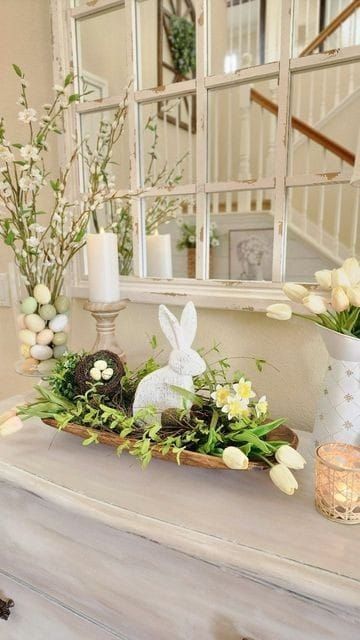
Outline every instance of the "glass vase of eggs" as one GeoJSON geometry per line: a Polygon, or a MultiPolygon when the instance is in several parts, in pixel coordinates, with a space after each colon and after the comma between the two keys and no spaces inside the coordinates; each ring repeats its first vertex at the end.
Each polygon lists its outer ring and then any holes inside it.
{"type": "Polygon", "coordinates": [[[42,283],[38,283],[30,292],[21,284],[21,280],[14,273],[14,278],[10,278],[11,282],[11,294],[15,313],[17,334],[19,343],[20,359],[15,362],[15,370],[22,375],[43,377],[49,374],[57,360],[68,350],[70,323],[70,298],[62,294],[54,296],[49,287],[42,283]]]}

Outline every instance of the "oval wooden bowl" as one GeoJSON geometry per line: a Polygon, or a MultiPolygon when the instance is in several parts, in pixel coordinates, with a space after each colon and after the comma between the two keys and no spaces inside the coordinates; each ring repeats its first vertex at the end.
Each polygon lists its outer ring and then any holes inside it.
{"type": "MultiPolygon", "coordinates": [[[[184,465],[215,469],[221,469],[230,470],[223,462],[222,459],[218,457],[184,450],[180,455],[180,463],[184,465]]],[[[270,432],[267,436],[267,439],[282,440],[286,441],[291,446],[296,449],[298,445],[298,435],[288,427],[283,425],[270,432]]],[[[103,444],[114,447],[124,443],[124,439],[114,433],[98,430],[98,441],[103,444]]],[[[61,430],[85,439],[89,436],[88,428],[80,425],[70,423],[61,429],[61,430]]],[[[177,463],[177,455],[171,452],[164,455],[155,447],[152,451],[153,457],[177,463]]],[[[258,461],[249,461],[248,470],[257,469],[262,470],[270,468],[266,463],[258,461]]],[[[58,428],[56,421],[52,419],[44,419],[43,422],[51,427],[58,428]]],[[[130,446],[138,441],[134,439],[128,439],[130,446]]]]}

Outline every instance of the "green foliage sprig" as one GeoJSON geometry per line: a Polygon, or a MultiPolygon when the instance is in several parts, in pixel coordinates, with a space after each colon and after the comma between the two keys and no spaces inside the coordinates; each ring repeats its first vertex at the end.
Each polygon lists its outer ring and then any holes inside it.
{"type": "Polygon", "coordinates": [[[195,72],[196,66],[196,40],[195,25],[184,17],[172,15],[170,19],[170,31],[169,38],[171,53],[175,69],[180,75],[184,77],[191,72],[195,72]]]}

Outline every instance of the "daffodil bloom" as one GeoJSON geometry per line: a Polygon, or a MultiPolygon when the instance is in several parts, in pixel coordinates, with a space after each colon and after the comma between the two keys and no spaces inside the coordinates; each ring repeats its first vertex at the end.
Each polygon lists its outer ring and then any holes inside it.
{"type": "Polygon", "coordinates": [[[211,398],[216,401],[216,405],[219,409],[219,407],[223,407],[228,401],[230,394],[230,390],[228,386],[223,386],[219,384],[218,384],[215,391],[211,394],[211,398]]]}
{"type": "Polygon", "coordinates": [[[288,304],[282,303],[275,303],[267,307],[266,313],[267,317],[278,320],[288,320],[292,317],[292,312],[291,308],[288,304]]]}
{"type": "Polygon", "coordinates": [[[327,269],[323,269],[315,272],[315,278],[321,289],[326,290],[330,290],[331,288],[332,273],[331,270],[327,269]]]}
{"type": "Polygon", "coordinates": [[[264,394],[258,401],[255,406],[255,411],[258,418],[266,414],[268,410],[268,403],[264,394]]]}
{"type": "Polygon", "coordinates": [[[308,290],[303,286],[299,284],[295,283],[286,283],[283,288],[283,291],[287,297],[291,300],[295,302],[301,303],[304,297],[308,296],[308,290]]]}
{"type": "Polygon", "coordinates": [[[252,385],[251,381],[247,381],[243,376],[239,381],[240,382],[233,384],[233,388],[239,398],[243,400],[248,400],[256,396],[255,392],[253,391],[251,387],[252,385]]]}
{"type": "Polygon", "coordinates": [[[356,285],[360,283],[360,266],[358,260],[353,257],[345,260],[342,267],[346,273],[350,281],[351,285],[356,285]]]}
{"type": "Polygon", "coordinates": [[[295,490],[298,489],[298,484],[294,476],[287,466],[281,463],[271,466],[270,473],[270,477],[272,481],[280,490],[288,495],[293,495],[295,490]]]}
{"type": "Polygon", "coordinates": [[[338,287],[333,288],[331,296],[331,304],[334,311],[339,312],[345,311],[349,308],[350,304],[349,298],[344,290],[341,286],[336,286],[338,287]]]}
{"type": "Polygon", "coordinates": [[[302,455],[292,447],[288,445],[281,445],[275,453],[275,457],[278,463],[281,463],[291,469],[303,469],[306,463],[306,462],[302,455]]]}
{"type": "Polygon", "coordinates": [[[228,415],[228,419],[248,417],[250,414],[250,410],[248,406],[248,402],[243,400],[236,396],[230,396],[226,405],[222,407],[222,411],[228,415]]]}
{"type": "Polygon", "coordinates": [[[237,469],[242,470],[248,468],[249,461],[246,455],[238,448],[233,446],[229,446],[224,449],[222,456],[223,461],[228,468],[233,469],[237,469]]]}

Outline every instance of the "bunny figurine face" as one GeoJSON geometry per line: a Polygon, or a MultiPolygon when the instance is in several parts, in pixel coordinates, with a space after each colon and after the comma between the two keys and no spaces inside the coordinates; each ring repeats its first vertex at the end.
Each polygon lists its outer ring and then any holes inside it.
{"type": "MultiPolygon", "coordinates": [[[[193,392],[192,376],[200,375],[206,368],[206,363],[201,357],[191,346],[195,337],[197,326],[197,315],[193,302],[188,302],[183,311],[180,322],[163,304],[159,306],[159,323],[172,348],[168,365],[149,374],[139,384],[135,396],[133,408],[133,413],[140,409],[152,406],[158,409],[159,413],[168,409],[184,408],[184,398],[171,387],[177,386],[193,392]]],[[[187,401],[188,407],[192,404],[187,401]]]]}

